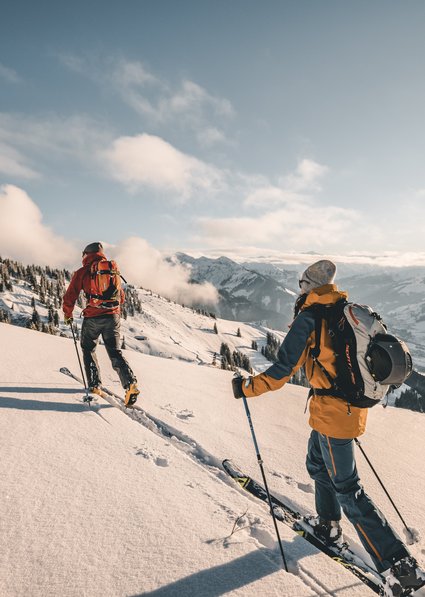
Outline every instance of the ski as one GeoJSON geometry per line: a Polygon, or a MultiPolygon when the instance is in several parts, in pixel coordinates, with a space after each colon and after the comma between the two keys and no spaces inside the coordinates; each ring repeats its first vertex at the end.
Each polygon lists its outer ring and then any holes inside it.
{"type": "MultiPolygon", "coordinates": [[[[98,389],[96,396],[102,398],[106,401],[111,405],[121,410],[127,414],[131,414],[131,410],[137,410],[148,420],[149,418],[143,409],[133,404],[129,406],[126,406],[122,397],[117,394],[104,386],[101,385],[98,389]]],[[[61,367],[59,371],[64,374],[70,377],[82,385],[84,385],[82,379],[73,373],[66,367],[61,367]]],[[[85,402],[90,405],[92,401],[86,398],[85,402]]],[[[156,424],[156,421],[152,421],[152,423],[156,424]]]]}
{"type": "MultiPolygon", "coordinates": [[[[336,562],[343,566],[353,574],[369,588],[377,594],[382,595],[383,591],[384,577],[364,562],[350,549],[349,545],[345,543],[339,546],[330,546],[326,544],[313,534],[312,528],[301,514],[271,494],[274,513],[277,519],[293,529],[296,533],[336,562]]],[[[267,493],[262,485],[244,473],[227,458],[222,463],[226,473],[233,479],[246,491],[255,497],[268,504],[267,493]]]]}
{"type": "MultiPolygon", "coordinates": [[[[185,436],[152,415],[149,414],[138,405],[126,406],[122,397],[108,388],[102,385],[100,389],[102,393],[98,395],[105,400],[111,405],[125,413],[128,416],[158,435],[168,438],[179,438],[182,442],[191,440],[185,438],[185,436]]],[[[61,367],[59,371],[64,374],[73,379],[83,386],[85,385],[82,379],[73,373],[66,367],[61,367]]]]}

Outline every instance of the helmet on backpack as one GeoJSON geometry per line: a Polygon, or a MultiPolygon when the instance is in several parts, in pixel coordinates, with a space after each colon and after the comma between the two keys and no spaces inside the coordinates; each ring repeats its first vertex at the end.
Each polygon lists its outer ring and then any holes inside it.
{"type": "Polygon", "coordinates": [[[83,256],[87,254],[92,253],[103,252],[103,246],[101,242],[93,242],[86,246],[84,250],[83,251],[83,256]]]}
{"type": "Polygon", "coordinates": [[[391,334],[380,334],[375,335],[371,342],[366,354],[366,360],[372,377],[381,384],[386,385],[400,385],[411,373],[413,369],[412,359],[406,344],[391,334]]]}

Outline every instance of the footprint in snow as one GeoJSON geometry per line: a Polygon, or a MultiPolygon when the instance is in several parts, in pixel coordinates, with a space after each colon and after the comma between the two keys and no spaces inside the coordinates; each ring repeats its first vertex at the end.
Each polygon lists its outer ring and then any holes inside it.
{"type": "Polygon", "coordinates": [[[314,489],[311,483],[303,483],[295,481],[293,478],[287,475],[280,473],[276,471],[274,471],[270,474],[279,478],[283,478],[285,482],[289,485],[295,486],[302,491],[306,493],[314,493],[314,489]]]}
{"type": "Polygon", "coordinates": [[[178,411],[170,404],[168,404],[161,408],[165,410],[177,418],[181,419],[182,420],[187,420],[194,417],[194,416],[193,412],[187,409],[181,410],[182,411],[178,411]]]}
{"type": "Polygon", "coordinates": [[[136,454],[138,456],[142,456],[146,459],[152,461],[156,465],[162,467],[169,467],[169,462],[167,458],[162,456],[157,455],[145,447],[137,449],[136,454]]]}
{"type": "Polygon", "coordinates": [[[307,493],[311,493],[314,494],[315,492],[313,485],[310,483],[298,483],[298,488],[303,491],[307,493]]]}

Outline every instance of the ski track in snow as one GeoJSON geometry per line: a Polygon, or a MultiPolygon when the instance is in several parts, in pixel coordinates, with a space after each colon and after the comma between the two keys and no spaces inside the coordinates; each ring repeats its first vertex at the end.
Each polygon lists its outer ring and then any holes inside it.
{"type": "MultiPolygon", "coordinates": [[[[219,459],[211,454],[190,437],[151,415],[139,407],[127,409],[114,397],[110,396],[122,413],[156,434],[170,441],[175,448],[192,458],[196,463],[215,476],[218,481],[225,483],[258,506],[258,500],[237,487],[223,470],[219,459]]],[[[236,533],[246,531],[245,538],[249,535],[254,541],[256,546],[277,568],[282,566],[281,555],[276,543],[276,537],[265,527],[262,519],[247,512],[241,518],[243,526],[224,538],[216,538],[204,541],[210,545],[220,545],[225,549],[229,548],[237,540],[236,533]]],[[[286,555],[288,570],[302,580],[305,585],[311,590],[313,595],[323,597],[328,596],[337,597],[337,592],[329,591],[326,586],[313,574],[303,567],[301,563],[295,558],[290,558],[286,555]]],[[[206,491],[201,484],[192,482],[186,485],[193,488],[197,487],[208,499],[227,515],[230,523],[238,520],[240,516],[230,508],[218,501],[212,493],[206,491]]],[[[170,463],[166,457],[156,454],[145,445],[136,449],[135,454],[153,462],[156,466],[167,467],[170,463]]],[[[282,479],[288,484],[308,493],[314,492],[313,488],[309,485],[296,482],[292,477],[273,471],[273,475],[282,479]]],[[[171,405],[166,405],[163,409],[182,419],[171,405]]],[[[352,587],[358,587],[358,583],[354,583],[352,587]]],[[[315,549],[311,548],[313,554],[315,549]]],[[[189,418],[194,414],[190,413],[189,418]]]]}
{"type": "MultiPolygon", "coordinates": [[[[214,475],[218,481],[225,483],[258,505],[258,500],[237,487],[234,482],[222,469],[221,461],[201,446],[192,438],[176,429],[137,406],[128,410],[116,397],[110,396],[122,413],[159,436],[170,441],[175,448],[192,458],[195,463],[201,466],[210,474],[214,475]]],[[[257,516],[253,516],[247,512],[242,518],[247,520],[246,526],[236,530],[236,532],[245,530],[254,541],[257,548],[275,565],[279,567],[282,565],[280,552],[276,542],[276,537],[266,528],[262,528],[263,520],[257,516]]],[[[289,572],[297,576],[317,596],[324,596],[337,597],[337,591],[330,591],[318,577],[306,569],[295,557],[291,558],[286,554],[286,558],[289,572]]],[[[202,485],[190,483],[190,487],[197,487],[207,498],[228,515],[229,523],[238,520],[239,516],[230,508],[218,501],[212,493],[205,491],[202,485]]],[[[141,456],[161,467],[169,466],[168,459],[153,453],[146,445],[136,450],[136,455],[141,456]]],[[[273,470],[272,475],[284,480],[288,484],[305,493],[314,493],[314,489],[311,484],[299,483],[290,476],[273,470]]],[[[221,545],[225,550],[235,542],[235,531],[228,536],[204,541],[208,544],[221,545]]],[[[179,413],[168,403],[163,409],[180,419],[179,413]]],[[[364,554],[352,544],[353,552],[362,560],[364,554]]],[[[359,583],[354,582],[352,586],[357,588],[359,583]]],[[[316,552],[315,548],[311,547],[312,554],[316,552]]],[[[194,414],[189,412],[189,418],[194,414]]]]}
{"type": "MultiPolygon", "coordinates": [[[[220,481],[225,483],[242,494],[250,500],[257,504],[257,499],[236,486],[234,482],[222,469],[221,461],[201,446],[189,436],[150,414],[136,405],[133,409],[127,409],[116,397],[111,397],[119,409],[126,415],[156,434],[171,441],[173,446],[190,457],[199,465],[212,474],[220,481]]],[[[268,531],[264,531],[250,523],[249,527],[251,537],[256,540],[258,546],[270,551],[272,561],[276,563],[275,555],[281,556],[277,552],[276,540],[268,531]]],[[[281,479],[288,485],[294,487],[302,492],[315,494],[312,484],[299,483],[292,476],[276,471],[271,471],[271,475],[281,479]]],[[[135,453],[153,461],[157,466],[168,466],[168,461],[151,453],[147,448],[141,448],[135,453]]],[[[296,563],[298,570],[303,572],[303,581],[314,591],[314,584],[320,585],[320,582],[309,573],[303,570],[301,564],[296,563]]],[[[356,545],[356,541],[351,541],[352,551],[361,559],[373,566],[361,546],[356,545]]],[[[177,417],[179,413],[168,403],[163,409],[177,417]]],[[[286,498],[289,504],[302,513],[303,508],[296,504],[291,504],[291,500],[286,498]]],[[[213,503],[217,503],[213,495],[202,491],[213,503]]],[[[229,546],[228,537],[222,540],[224,548],[229,546]]],[[[323,593],[314,593],[318,595],[335,595],[330,591],[323,593]]],[[[217,504],[222,509],[228,511],[227,507],[217,504]]],[[[237,520],[237,513],[231,514],[237,520]]],[[[420,551],[425,554],[425,549],[420,551]]]]}
{"type": "MultiPolygon", "coordinates": [[[[156,413],[164,411],[164,418],[172,423],[166,422],[141,408],[127,409],[122,404],[114,403],[114,407],[118,408],[122,413],[163,440],[159,442],[152,441],[152,446],[145,433],[143,440],[135,439],[126,452],[134,462],[145,463],[140,470],[149,471],[149,466],[154,479],[156,475],[167,475],[167,470],[171,472],[175,469],[178,476],[178,464],[185,461],[177,457],[177,452],[187,458],[208,473],[209,480],[203,475],[196,475],[185,478],[191,480],[184,484],[188,490],[193,489],[194,503],[203,496],[208,499],[202,499],[201,503],[208,508],[208,503],[212,503],[212,510],[217,513],[217,519],[221,518],[228,522],[230,534],[225,535],[226,526],[221,523],[221,536],[214,537],[215,526],[208,525],[208,534],[195,534],[198,541],[219,551],[225,549],[242,549],[245,544],[251,544],[258,553],[252,561],[248,558],[255,552],[249,552],[249,556],[246,561],[258,563],[267,569],[267,565],[261,564],[261,558],[266,559],[272,564],[271,569],[279,570],[281,566],[281,559],[271,524],[267,506],[259,504],[255,498],[248,495],[234,483],[221,468],[222,457],[218,458],[216,454],[220,453],[214,432],[200,434],[204,430],[199,427],[202,417],[202,402],[198,398],[201,373],[198,367],[191,365],[169,364],[165,367],[157,363],[158,359],[143,356],[140,362],[140,372],[153,366],[154,372],[146,376],[144,393],[148,401],[149,409],[156,413]],[[230,487],[235,494],[245,499],[232,501],[227,494],[225,498],[223,490],[219,490],[218,484],[230,487]],[[163,386],[158,381],[160,373],[162,381],[163,372],[167,371],[168,378],[164,378],[163,386]],[[232,534],[231,530],[237,519],[240,519],[236,529],[232,534]],[[172,419],[176,420],[176,425],[184,426],[184,430],[175,428],[172,419]],[[193,435],[202,439],[202,443],[193,439],[193,435]],[[217,492],[214,491],[214,483],[217,483],[217,492]],[[179,379],[180,370],[184,375],[179,379]],[[234,505],[240,504],[240,509],[234,505]],[[189,395],[191,400],[186,400],[189,395]]],[[[354,595],[367,595],[371,594],[368,589],[362,587],[360,581],[356,582],[347,574],[337,570],[340,566],[334,565],[324,560],[313,547],[309,547],[301,537],[291,536],[282,530],[284,549],[290,571],[294,574],[276,581],[266,580],[265,585],[272,591],[264,595],[280,595],[284,597],[296,597],[300,595],[330,595],[334,597],[338,597],[340,593],[347,597],[352,589],[354,595]],[[326,570],[329,577],[320,574],[326,570]]],[[[21,377],[22,373],[17,371],[17,379],[31,379],[27,390],[23,387],[26,382],[9,388],[14,393],[18,392],[24,395],[22,399],[9,397],[6,386],[1,389],[5,392],[3,407],[9,410],[22,409],[28,422],[33,414],[38,417],[38,421],[43,424],[43,410],[58,411],[74,413],[81,413],[85,420],[89,417],[98,420],[98,438],[115,436],[104,423],[107,422],[110,427],[116,426],[119,430],[118,420],[119,416],[110,416],[115,409],[105,403],[100,399],[89,407],[83,404],[78,395],[83,393],[77,382],[72,382],[72,387],[67,386],[63,393],[56,383],[50,391],[46,382],[39,388],[34,388],[40,378],[38,372],[33,364],[34,369],[30,372],[35,381],[28,377],[21,377]],[[73,400],[68,403],[59,400],[65,397],[60,397],[61,393],[72,395],[73,400]],[[25,394],[32,394],[31,399],[32,407],[28,406],[25,394]],[[59,397],[52,396],[53,401],[49,402],[49,392],[59,397]],[[41,399],[36,399],[38,393],[41,399]],[[71,404],[75,398],[75,405],[71,404]],[[91,411],[96,417],[92,417],[91,411]]],[[[272,462],[271,475],[280,480],[288,487],[288,496],[284,497],[301,512],[308,510],[311,503],[312,485],[306,482],[297,481],[297,475],[298,471],[302,480],[301,468],[291,467],[290,455],[280,448],[280,457],[272,461],[271,455],[279,450],[279,443],[264,445],[267,453],[267,462],[272,462]],[[288,465],[289,474],[280,472],[280,466],[287,466],[283,463],[285,458],[288,465]],[[274,447],[269,452],[269,446],[274,447]]],[[[166,596],[169,588],[169,595],[178,595],[182,597],[194,597],[195,593],[185,592],[175,593],[173,585],[192,588],[197,584],[190,579],[198,574],[201,581],[204,573],[208,581],[208,566],[198,565],[197,569],[191,569],[190,565],[180,571],[168,573],[158,581],[162,571],[156,559],[156,565],[148,575],[150,584],[149,590],[142,594],[156,594],[166,596]]],[[[224,564],[220,564],[220,557],[211,558],[217,565],[219,578],[225,590],[221,593],[213,592],[199,593],[199,597],[229,593],[240,596],[247,595],[255,595],[254,591],[260,592],[261,575],[255,576],[241,585],[229,583],[223,570],[235,570],[238,575],[242,574],[244,564],[238,562],[238,555],[224,564]],[[256,583],[255,588],[250,586],[250,582],[256,583]]],[[[232,427],[226,427],[225,422],[229,419],[228,412],[234,417],[239,404],[234,405],[235,401],[225,405],[222,411],[224,429],[218,428],[218,434],[222,434],[223,448],[228,455],[229,450],[235,453],[236,458],[244,458],[243,448],[238,445],[240,424],[236,422],[232,427]]],[[[267,419],[262,418],[267,411],[266,399],[255,403],[255,420],[259,425],[261,441],[266,444],[269,430],[273,430],[273,423],[269,415],[267,419]]],[[[417,431],[421,432],[421,416],[414,418],[410,413],[397,413],[401,422],[397,427],[398,432],[404,421],[408,429],[402,430],[403,437],[411,437],[412,426],[417,425],[417,431]]],[[[35,341],[40,337],[40,348],[62,342],[65,349],[67,341],[46,336],[23,330],[16,330],[26,335],[31,341],[34,335],[34,346],[38,346],[35,341]]],[[[209,401],[207,413],[211,412],[211,418],[207,423],[211,429],[215,429],[218,422],[214,418],[214,408],[217,402],[211,402],[217,395],[209,387],[206,395],[209,401]]],[[[211,383],[217,383],[217,390],[223,397],[225,385],[219,379],[218,372],[207,371],[201,375],[207,375],[211,383]]],[[[285,450],[291,447],[290,439],[295,438],[289,425],[278,425],[276,420],[276,429],[279,433],[279,438],[291,433],[285,446],[285,450]]],[[[371,443],[375,442],[375,448],[382,445],[379,428],[375,424],[370,435],[371,443]]],[[[296,388],[287,388],[287,399],[292,408],[296,409],[296,388]]],[[[42,362],[45,368],[43,373],[48,377],[48,369],[41,356],[35,355],[34,363],[42,362]]],[[[191,516],[193,505],[182,503],[182,512],[187,509],[191,516]]],[[[111,516],[117,516],[112,494],[108,499],[112,499],[111,506],[111,516]]],[[[62,593],[66,596],[80,594],[90,597],[90,593],[77,592],[75,587],[75,593],[62,593]]],[[[411,478],[408,461],[406,455],[406,480],[411,478]]],[[[130,557],[134,557],[133,547],[130,543],[127,553],[130,557]]],[[[272,491],[278,496],[286,492],[284,487],[280,487],[280,491],[272,491]]],[[[113,595],[128,595],[137,593],[120,591],[113,595]]],[[[113,525],[110,520],[106,519],[105,527],[113,529],[113,525]]],[[[392,446],[388,441],[386,448],[390,457],[392,446]]],[[[112,573],[118,578],[122,568],[118,569],[112,573]]],[[[289,420],[292,428],[296,419],[295,415],[289,420]]],[[[230,376],[224,377],[225,383],[229,384],[230,376]]],[[[417,551],[424,554],[425,550],[418,546],[417,551]]],[[[21,350],[21,343],[16,342],[17,350],[21,350]]],[[[126,432],[131,432],[130,426],[125,425],[126,432]]],[[[112,593],[105,592],[105,597],[112,597],[112,593]]],[[[71,362],[69,358],[72,353],[70,350],[66,362],[71,362]]],[[[114,382],[108,380],[109,386],[114,387],[114,382]]],[[[110,547],[110,543],[103,545],[103,549],[110,547]]],[[[287,416],[290,411],[279,411],[287,416]]],[[[37,597],[43,597],[43,593],[37,592],[37,597]]],[[[78,440],[85,441],[82,433],[78,440]]],[[[408,490],[412,485],[407,482],[406,486],[408,490]]],[[[137,515],[137,509],[130,515],[137,515]]],[[[170,532],[179,531],[173,527],[170,532]]],[[[144,556],[139,554],[145,564],[144,556]]],[[[45,441],[48,436],[41,436],[45,441]]],[[[98,595],[95,590],[92,594],[98,595]]],[[[11,356],[10,362],[14,361],[11,356]]],[[[246,457],[245,462],[250,460],[246,457]]],[[[197,544],[192,542],[193,547],[197,544]]],[[[301,449],[299,444],[297,450],[301,449]]],[[[405,447],[409,447],[407,442],[405,447]]],[[[419,483],[421,478],[419,473],[419,483]]],[[[165,549],[162,553],[167,553],[165,549]]],[[[118,582],[115,587],[119,586],[118,582]]]]}

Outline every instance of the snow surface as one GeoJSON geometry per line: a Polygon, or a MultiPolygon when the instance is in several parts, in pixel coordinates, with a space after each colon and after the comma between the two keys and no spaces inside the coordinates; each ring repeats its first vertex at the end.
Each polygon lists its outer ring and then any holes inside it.
{"type": "MultiPolygon", "coordinates": [[[[231,458],[256,479],[260,477],[242,402],[233,399],[230,388],[231,373],[205,366],[126,351],[126,355],[137,374],[142,391],[140,405],[176,432],[172,439],[154,433],[100,399],[94,412],[81,402],[82,392],[78,384],[58,371],[64,365],[79,373],[73,341],[0,323],[2,354],[0,365],[0,429],[2,497],[0,501],[0,595],[11,597],[90,596],[214,597],[220,595],[259,596],[365,596],[373,594],[350,573],[313,548],[284,525],[278,525],[291,574],[284,573],[268,508],[241,491],[218,466],[223,458],[231,458]]],[[[287,385],[283,390],[250,401],[251,411],[271,490],[305,512],[314,510],[314,493],[304,463],[309,428],[304,410],[306,389],[287,385]]],[[[425,473],[423,464],[425,415],[399,409],[377,407],[370,412],[368,431],[362,444],[407,522],[424,537],[425,525],[425,473]]],[[[359,453],[358,464],[366,488],[401,535],[402,526],[359,453]]],[[[103,346],[98,349],[104,383],[120,393],[116,372],[112,370],[103,346]]],[[[419,542],[410,548],[423,564],[425,550],[419,542]]],[[[345,521],[346,536],[357,541],[352,527],[345,521]]]]}
{"type": "MultiPolygon", "coordinates": [[[[128,349],[169,359],[175,359],[202,364],[213,364],[214,354],[219,355],[221,344],[226,343],[232,353],[236,350],[249,357],[252,368],[256,372],[264,370],[270,363],[261,353],[261,347],[265,346],[267,333],[271,332],[281,341],[286,336],[283,332],[272,330],[259,324],[251,324],[211,317],[200,313],[193,309],[179,304],[146,290],[138,289],[137,293],[142,303],[142,312],[121,320],[121,334],[128,349]],[[251,348],[253,340],[258,344],[258,351],[251,348]],[[216,324],[218,333],[214,333],[214,324],[216,324]],[[239,327],[241,335],[236,335],[239,327]]],[[[35,300],[37,310],[43,322],[47,323],[48,308],[39,302],[38,297],[26,282],[14,280],[13,292],[5,291],[0,295],[0,308],[9,309],[9,314],[20,317],[23,324],[32,314],[31,300],[35,300]]],[[[74,310],[74,323],[80,331],[82,323],[81,310],[77,305],[74,310]]],[[[60,333],[71,337],[70,328],[62,322],[59,329],[60,333]]],[[[221,361],[217,357],[215,366],[220,367],[221,361]]]]}

